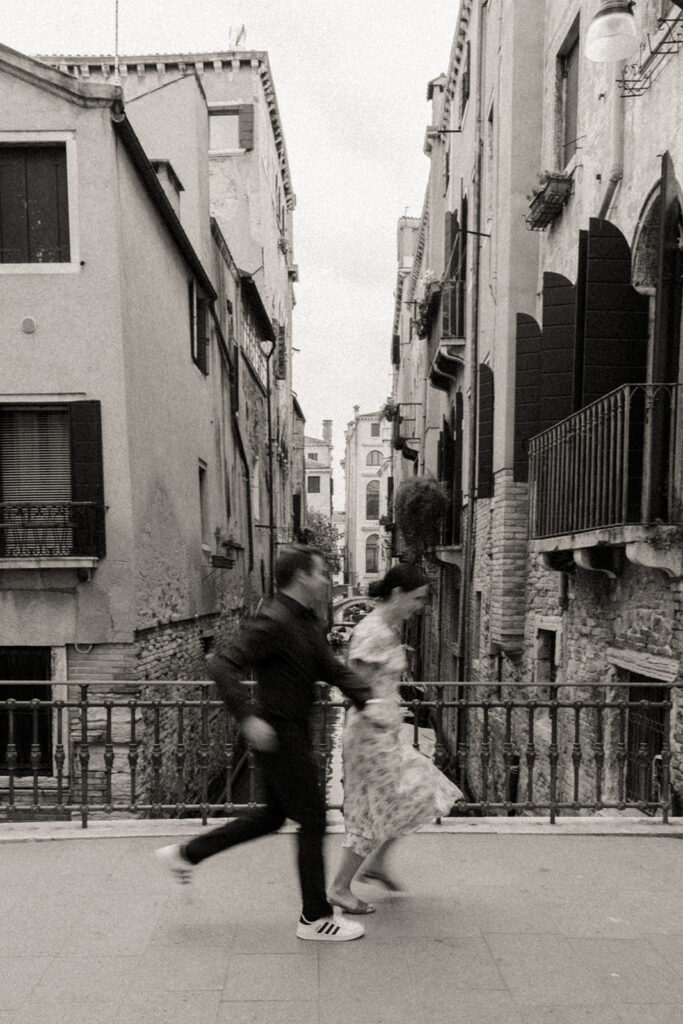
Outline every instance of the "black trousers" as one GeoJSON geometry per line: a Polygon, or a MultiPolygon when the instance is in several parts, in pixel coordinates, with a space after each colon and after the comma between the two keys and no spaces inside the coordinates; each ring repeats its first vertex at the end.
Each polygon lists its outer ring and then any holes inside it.
{"type": "Polygon", "coordinates": [[[333,912],[326,898],[323,848],[326,820],[325,802],[313,760],[307,728],[292,726],[277,729],[278,749],[271,753],[257,753],[256,758],[261,770],[265,789],[266,806],[192,839],[182,852],[193,865],[228,848],[279,830],[287,817],[299,823],[297,860],[304,915],[310,922],[333,912]]]}

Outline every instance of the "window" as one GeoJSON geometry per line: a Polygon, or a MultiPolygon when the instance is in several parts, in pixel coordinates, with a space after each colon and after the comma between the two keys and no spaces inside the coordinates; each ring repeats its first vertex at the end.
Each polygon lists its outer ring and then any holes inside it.
{"type": "MultiPolygon", "coordinates": [[[[49,702],[52,698],[52,686],[40,683],[51,679],[51,659],[52,651],[50,647],[18,647],[0,646],[0,680],[36,680],[31,684],[2,687],[3,700],[11,698],[18,701],[28,701],[34,699],[49,702]]],[[[34,713],[33,708],[15,708],[13,719],[16,760],[15,766],[18,776],[29,776],[33,773],[34,713]]],[[[51,710],[49,706],[38,708],[36,718],[38,755],[37,774],[41,776],[52,775],[52,729],[51,710]]],[[[4,773],[8,771],[7,747],[9,739],[9,712],[3,709],[0,713],[0,771],[4,773]]]]}
{"type": "Polygon", "coordinates": [[[210,533],[208,494],[207,469],[206,464],[200,461],[198,468],[199,497],[200,507],[201,538],[203,547],[210,547],[211,538],[210,533]]]}
{"type": "Polygon", "coordinates": [[[204,374],[208,374],[208,351],[209,347],[208,326],[208,303],[206,299],[198,295],[196,286],[194,281],[190,281],[188,287],[188,298],[190,322],[191,352],[193,362],[204,374]]]}
{"type": "Polygon", "coordinates": [[[369,452],[366,459],[366,465],[371,466],[378,466],[381,464],[382,456],[381,452],[377,450],[372,450],[374,451],[369,452]]]}
{"type": "Polygon", "coordinates": [[[535,677],[537,682],[547,682],[552,683],[556,681],[557,675],[556,650],[557,634],[554,630],[537,629],[537,636],[536,672],[535,677]]]}
{"type": "Polygon", "coordinates": [[[579,65],[579,44],[578,23],[576,23],[571,32],[564,47],[558,56],[558,78],[560,117],[560,139],[559,168],[565,168],[577,150],[578,118],[579,65]]]}
{"type": "Polygon", "coordinates": [[[379,515],[380,485],[378,480],[373,480],[367,485],[366,492],[366,520],[379,520],[379,515]]]}
{"type": "Polygon", "coordinates": [[[315,452],[309,452],[308,455],[308,459],[314,461],[318,461],[319,455],[319,453],[315,452]]]}
{"type": "Polygon", "coordinates": [[[320,476],[309,476],[307,482],[307,490],[309,494],[320,493],[321,489],[321,480],[320,476]]]}
{"type": "Polygon", "coordinates": [[[461,76],[460,101],[460,105],[459,112],[462,121],[469,97],[470,91],[470,42],[467,41],[463,58],[463,62],[461,76]]]}
{"type": "Polygon", "coordinates": [[[379,534],[370,534],[366,541],[366,548],[365,571],[368,573],[378,573],[379,569],[379,534]]]}
{"type": "Polygon", "coordinates": [[[254,117],[252,104],[239,104],[230,106],[216,105],[209,108],[209,148],[212,153],[231,152],[238,150],[253,150],[254,138],[254,117]]]}
{"type": "Polygon", "coordinates": [[[66,143],[45,144],[0,145],[0,264],[69,263],[71,259],[68,204],[66,143]]]}
{"type": "Polygon", "coordinates": [[[0,406],[0,558],[71,556],[98,556],[104,554],[104,504],[100,414],[100,403],[85,401],[64,405],[0,406]]]}
{"type": "Polygon", "coordinates": [[[378,421],[371,423],[370,435],[373,437],[378,437],[380,434],[380,425],[378,421]]]}

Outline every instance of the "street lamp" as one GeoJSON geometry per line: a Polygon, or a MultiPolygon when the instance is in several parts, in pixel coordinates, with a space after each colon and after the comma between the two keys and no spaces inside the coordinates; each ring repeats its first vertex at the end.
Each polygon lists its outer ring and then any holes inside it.
{"type": "Polygon", "coordinates": [[[593,62],[613,63],[624,60],[634,52],[639,42],[633,14],[634,0],[600,0],[600,6],[589,25],[585,45],[585,56],[593,62]]]}

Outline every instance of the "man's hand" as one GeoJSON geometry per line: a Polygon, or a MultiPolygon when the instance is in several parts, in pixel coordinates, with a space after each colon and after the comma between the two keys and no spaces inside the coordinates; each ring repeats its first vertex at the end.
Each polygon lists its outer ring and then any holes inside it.
{"type": "Polygon", "coordinates": [[[255,749],[262,752],[269,752],[275,750],[277,746],[277,737],[275,731],[270,724],[263,719],[255,715],[249,715],[241,722],[241,728],[244,735],[250,745],[255,749]]]}

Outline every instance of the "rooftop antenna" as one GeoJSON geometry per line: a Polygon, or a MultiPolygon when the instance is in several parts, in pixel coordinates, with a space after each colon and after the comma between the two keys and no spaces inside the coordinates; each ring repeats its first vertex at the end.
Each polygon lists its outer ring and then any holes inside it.
{"type": "Polygon", "coordinates": [[[115,0],[115,37],[114,70],[114,81],[118,86],[120,83],[119,66],[119,0],[115,0]]]}
{"type": "Polygon", "coordinates": [[[246,28],[244,22],[238,30],[237,35],[235,41],[234,48],[236,49],[240,48],[240,42],[244,46],[246,39],[246,28]]]}

